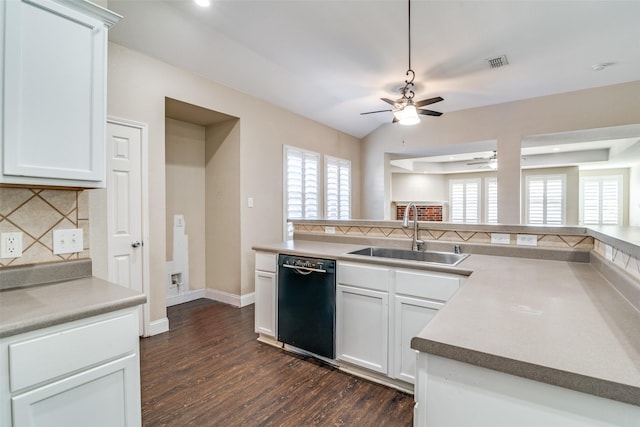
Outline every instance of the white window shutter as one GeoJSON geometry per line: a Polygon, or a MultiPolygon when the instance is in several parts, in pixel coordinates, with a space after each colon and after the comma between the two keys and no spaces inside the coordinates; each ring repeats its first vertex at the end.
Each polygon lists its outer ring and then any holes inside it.
{"type": "Polygon", "coordinates": [[[539,176],[528,176],[526,181],[527,197],[526,202],[527,224],[543,224],[560,225],[565,222],[565,185],[566,177],[563,175],[541,175],[539,176]]]}
{"type": "MultiPolygon", "coordinates": [[[[290,147],[285,147],[285,200],[286,206],[285,211],[287,219],[319,219],[320,208],[319,181],[319,154],[290,147]]],[[[292,224],[287,224],[287,236],[293,236],[292,224]]]]}
{"type": "Polygon", "coordinates": [[[497,178],[486,178],[486,222],[492,224],[498,224],[498,197],[497,178]]]}
{"type": "Polygon", "coordinates": [[[621,215],[622,209],[622,175],[615,175],[613,176],[595,176],[585,177],[581,179],[581,204],[580,209],[581,223],[588,225],[621,225],[622,221],[621,215]]]}
{"type": "Polygon", "coordinates": [[[479,223],[479,197],[480,183],[479,179],[456,179],[450,181],[450,193],[449,197],[451,216],[450,222],[469,223],[479,223]]]}
{"type": "Polygon", "coordinates": [[[326,219],[350,219],[351,213],[351,162],[347,160],[325,156],[325,174],[326,180],[325,193],[326,205],[326,219]]]}

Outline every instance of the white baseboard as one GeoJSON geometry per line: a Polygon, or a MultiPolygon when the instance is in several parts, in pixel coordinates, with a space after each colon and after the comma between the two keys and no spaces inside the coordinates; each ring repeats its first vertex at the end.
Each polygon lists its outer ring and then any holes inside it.
{"type": "Polygon", "coordinates": [[[221,302],[237,307],[243,307],[255,303],[255,294],[253,293],[242,295],[242,296],[218,290],[211,289],[207,289],[204,297],[213,300],[221,302]]]}
{"type": "Polygon", "coordinates": [[[149,325],[148,336],[151,336],[163,333],[169,331],[169,321],[167,317],[151,322],[150,323],[149,325]]]}
{"type": "Polygon", "coordinates": [[[206,297],[204,288],[198,290],[188,291],[179,295],[167,296],[166,301],[166,305],[167,307],[187,302],[206,297]]]}

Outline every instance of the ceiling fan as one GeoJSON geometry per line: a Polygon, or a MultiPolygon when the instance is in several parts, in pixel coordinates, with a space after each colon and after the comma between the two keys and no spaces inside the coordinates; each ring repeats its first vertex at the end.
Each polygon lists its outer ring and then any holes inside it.
{"type": "Polygon", "coordinates": [[[381,98],[381,100],[393,106],[393,109],[381,110],[361,113],[361,115],[373,114],[383,112],[393,112],[393,118],[392,123],[398,122],[404,125],[411,125],[419,123],[420,119],[418,115],[441,116],[441,112],[420,108],[428,105],[443,101],[443,97],[436,97],[414,102],[413,99],[415,95],[413,89],[414,85],[415,73],[411,67],[411,0],[408,0],[408,42],[409,52],[408,69],[406,73],[405,85],[400,90],[401,98],[394,100],[386,98],[381,98]]]}
{"type": "Polygon", "coordinates": [[[487,167],[494,170],[497,169],[497,152],[494,150],[492,155],[489,157],[475,157],[470,161],[465,164],[467,165],[483,165],[483,167],[487,167]]]}

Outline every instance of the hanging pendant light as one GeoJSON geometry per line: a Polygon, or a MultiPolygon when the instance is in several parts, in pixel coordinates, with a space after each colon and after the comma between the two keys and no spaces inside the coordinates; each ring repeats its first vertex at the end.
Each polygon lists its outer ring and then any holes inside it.
{"type": "Polygon", "coordinates": [[[401,90],[403,101],[407,101],[400,111],[402,113],[400,118],[396,117],[401,125],[414,125],[419,123],[420,119],[417,113],[417,110],[413,101],[415,94],[412,89],[414,85],[415,73],[411,67],[411,0],[408,0],[408,69],[405,76],[411,77],[405,80],[405,85],[401,90]]]}
{"type": "Polygon", "coordinates": [[[408,105],[403,108],[402,112],[402,116],[399,120],[399,124],[404,125],[413,125],[419,123],[420,121],[415,105],[411,101],[408,105]]]}
{"type": "Polygon", "coordinates": [[[411,0],[408,0],[408,69],[406,73],[405,85],[400,88],[401,98],[396,100],[385,98],[379,98],[383,101],[393,106],[393,109],[380,110],[361,113],[359,114],[364,115],[388,112],[392,112],[394,117],[393,123],[399,123],[405,125],[413,125],[420,122],[420,115],[435,116],[442,116],[441,112],[425,109],[423,107],[445,100],[440,96],[418,101],[414,101],[415,94],[413,90],[414,85],[415,73],[411,67],[411,0]]]}

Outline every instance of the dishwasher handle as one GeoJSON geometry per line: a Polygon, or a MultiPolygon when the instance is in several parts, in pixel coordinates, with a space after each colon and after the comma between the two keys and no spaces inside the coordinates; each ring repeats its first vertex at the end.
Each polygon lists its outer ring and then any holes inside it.
{"type": "Polygon", "coordinates": [[[317,273],[327,273],[327,271],[323,269],[319,269],[315,268],[307,267],[296,266],[287,264],[282,264],[282,267],[296,270],[299,274],[306,275],[316,272],[317,273]]]}

